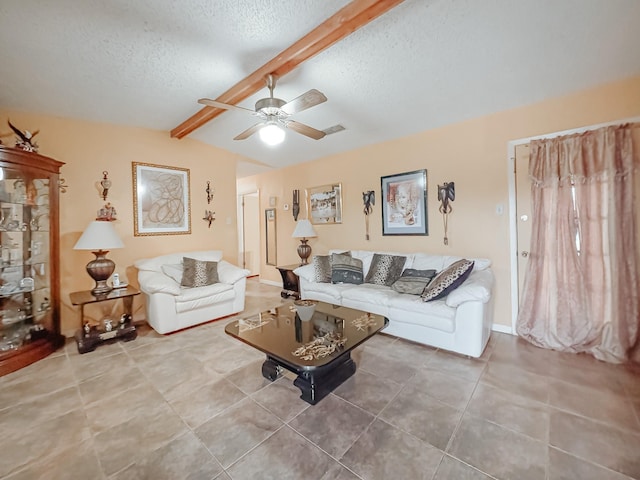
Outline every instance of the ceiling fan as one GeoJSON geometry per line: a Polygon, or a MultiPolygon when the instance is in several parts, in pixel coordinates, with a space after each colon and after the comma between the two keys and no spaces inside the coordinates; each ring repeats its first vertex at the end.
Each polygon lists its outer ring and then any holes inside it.
{"type": "Polygon", "coordinates": [[[324,130],[319,130],[302,123],[288,119],[292,115],[298,113],[327,101],[326,96],[316,89],[312,89],[288,102],[273,96],[273,91],[275,87],[277,77],[270,73],[266,78],[266,83],[270,93],[269,97],[258,100],[255,105],[255,111],[234,105],[228,104],[205,98],[199,99],[198,103],[208,106],[230,110],[239,110],[250,114],[259,117],[262,121],[252,126],[235,137],[234,140],[243,140],[255,133],[259,132],[261,139],[266,143],[273,145],[284,141],[284,127],[316,140],[321,139],[327,135],[344,130],[343,125],[336,125],[324,130]]]}

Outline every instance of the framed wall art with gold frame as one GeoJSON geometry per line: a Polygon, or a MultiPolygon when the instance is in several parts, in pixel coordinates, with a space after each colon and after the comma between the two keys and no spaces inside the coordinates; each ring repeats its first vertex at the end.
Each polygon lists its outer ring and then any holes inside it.
{"type": "Polygon", "coordinates": [[[342,187],[341,182],[317,187],[306,188],[306,194],[308,218],[312,224],[338,224],[342,223],[342,187]]]}
{"type": "Polygon", "coordinates": [[[191,234],[190,202],[189,185],[190,178],[188,169],[150,164],[146,163],[132,162],[134,211],[134,236],[156,235],[191,234]]]}

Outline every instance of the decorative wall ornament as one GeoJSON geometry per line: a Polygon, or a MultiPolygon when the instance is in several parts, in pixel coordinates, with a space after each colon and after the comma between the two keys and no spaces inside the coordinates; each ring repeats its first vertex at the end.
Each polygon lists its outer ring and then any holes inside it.
{"type": "Polygon", "coordinates": [[[58,181],[58,186],[61,193],[66,193],[67,191],[68,186],[65,179],[61,177],[58,181]]]}
{"type": "Polygon", "coordinates": [[[98,210],[96,220],[105,221],[115,221],[117,213],[115,208],[108,201],[103,207],[98,210]]]}
{"type": "Polygon", "coordinates": [[[207,187],[205,191],[206,191],[207,195],[207,203],[210,204],[213,198],[214,192],[215,194],[215,189],[212,189],[210,185],[210,181],[207,181],[207,187]]]}
{"type": "Polygon", "coordinates": [[[369,229],[369,216],[373,210],[372,206],[375,205],[375,192],[372,190],[363,192],[363,201],[364,205],[363,212],[365,216],[366,234],[366,240],[370,240],[369,229]]]}
{"type": "Polygon", "coordinates": [[[209,210],[205,210],[205,215],[202,219],[208,222],[208,228],[210,228],[212,224],[213,221],[215,221],[215,212],[209,210]]]}
{"type": "Polygon", "coordinates": [[[445,233],[444,240],[444,245],[448,245],[448,215],[452,212],[451,202],[455,200],[455,187],[454,182],[445,182],[444,185],[438,185],[438,199],[441,203],[439,210],[443,216],[444,232],[445,233]]]}
{"type": "Polygon", "coordinates": [[[298,189],[294,189],[293,192],[292,209],[292,213],[295,221],[299,220],[298,219],[298,216],[300,211],[299,196],[300,191],[298,189]]]}
{"type": "Polygon", "coordinates": [[[111,187],[112,183],[108,178],[108,171],[102,171],[103,177],[100,183],[102,190],[101,194],[103,201],[106,201],[108,196],[109,188],[111,187]]]}

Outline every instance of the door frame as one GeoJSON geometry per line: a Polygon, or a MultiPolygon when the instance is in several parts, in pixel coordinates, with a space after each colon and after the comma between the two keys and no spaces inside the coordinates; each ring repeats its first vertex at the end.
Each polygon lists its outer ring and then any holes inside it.
{"type": "Polygon", "coordinates": [[[511,309],[512,315],[511,328],[511,332],[506,332],[517,336],[516,326],[519,307],[519,300],[520,296],[518,280],[517,224],[516,209],[515,149],[519,145],[526,144],[533,140],[545,139],[585,132],[598,129],[603,127],[640,122],[640,116],[628,118],[561,131],[535,136],[517,139],[508,142],[507,147],[508,180],[509,198],[509,222],[510,244],[511,309]]]}
{"type": "MultiPolygon", "coordinates": [[[[238,230],[237,234],[238,242],[238,264],[243,268],[247,268],[244,266],[245,260],[245,223],[243,202],[245,196],[249,196],[256,195],[259,203],[260,198],[259,189],[239,193],[237,193],[237,226],[238,230]]],[[[261,250],[258,248],[258,254],[261,255],[261,250]]],[[[261,257],[259,260],[259,264],[261,264],[261,257]]],[[[260,210],[258,205],[258,215],[260,210]]]]}

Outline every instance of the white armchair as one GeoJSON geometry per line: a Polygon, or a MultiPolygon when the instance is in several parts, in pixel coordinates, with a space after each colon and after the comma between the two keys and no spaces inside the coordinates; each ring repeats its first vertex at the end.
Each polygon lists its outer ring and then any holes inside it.
{"type": "Polygon", "coordinates": [[[233,314],[244,310],[247,271],[222,260],[222,251],[198,251],[194,252],[181,252],[137,261],[133,264],[138,268],[138,281],[145,298],[147,322],[159,333],[164,334],[233,314]],[[183,257],[193,258],[197,260],[217,262],[217,270],[219,282],[209,285],[190,288],[181,286],[180,281],[183,257]]]}

